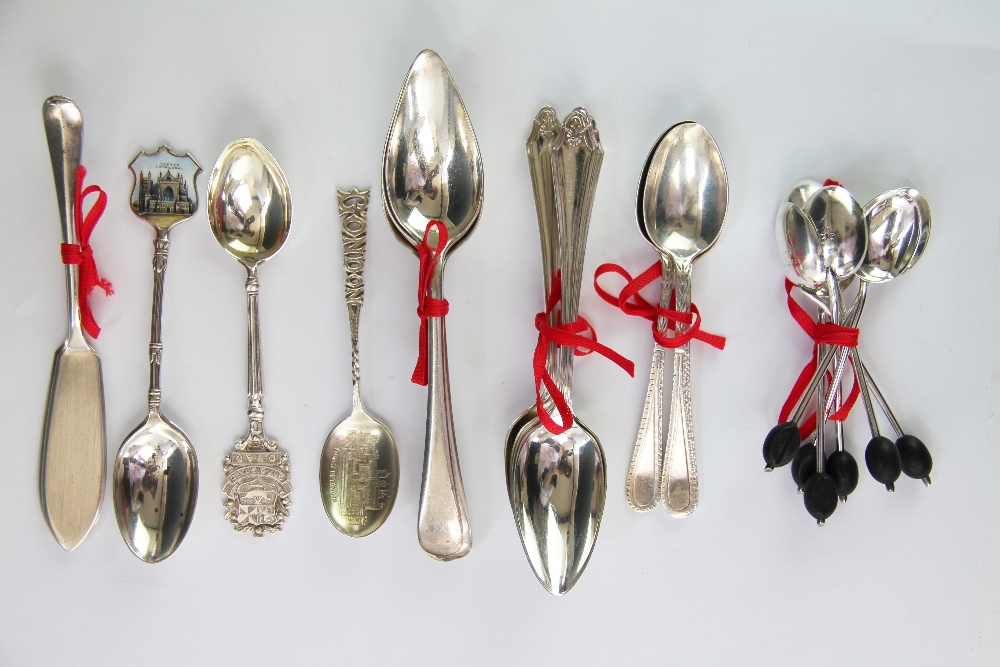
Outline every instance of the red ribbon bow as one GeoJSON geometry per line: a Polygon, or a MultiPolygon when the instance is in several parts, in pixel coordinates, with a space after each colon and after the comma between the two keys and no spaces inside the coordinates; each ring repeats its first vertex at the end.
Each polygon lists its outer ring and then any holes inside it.
{"type": "Polygon", "coordinates": [[[573,422],[573,413],[565,397],[556,385],[546,366],[546,360],[549,341],[561,346],[574,348],[574,356],[583,356],[596,352],[610,360],[627,372],[630,376],[634,376],[634,363],[608,347],[597,342],[596,331],[585,318],[578,317],[575,321],[554,326],[548,323],[549,316],[561,300],[561,271],[556,271],[553,277],[553,281],[544,312],[536,314],[535,327],[539,335],[533,357],[533,370],[535,383],[537,412],[541,422],[550,433],[557,435],[569,429],[573,422]],[[562,423],[557,423],[544,407],[540,389],[544,384],[560,416],[562,423]],[[589,332],[591,337],[584,336],[582,332],[589,332]]]}
{"type": "MultiPolygon", "coordinates": [[[[809,315],[794,299],[791,294],[793,283],[786,278],[785,288],[789,312],[798,324],[814,342],[812,356],[810,360],[803,368],[779,414],[779,423],[786,422],[799,399],[803,394],[817,369],[816,351],[819,345],[837,345],[849,348],[856,348],[860,329],[829,323],[817,323],[809,315]]],[[[854,405],[860,392],[852,360],[852,370],[854,374],[854,381],[852,389],[843,405],[827,419],[844,422],[854,405]]],[[[805,440],[815,429],[815,411],[799,427],[801,440],[805,440]]]]}
{"type": "Polygon", "coordinates": [[[428,318],[445,317],[449,311],[448,300],[432,298],[428,293],[437,260],[447,245],[448,233],[446,226],[440,220],[431,220],[425,230],[422,242],[416,246],[419,259],[418,303],[417,313],[421,321],[419,332],[419,351],[416,366],[411,377],[411,382],[423,386],[428,385],[428,318]],[[428,239],[431,229],[437,230],[437,246],[431,246],[428,239]]]}
{"type": "Polygon", "coordinates": [[[677,349],[695,339],[719,349],[724,349],[726,341],[725,337],[701,331],[702,318],[696,305],[692,303],[690,313],[673,310],[675,303],[675,295],[671,294],[670,309],[665,309],[652,305],[639,294],[640,290],[662,276],[661,263],[657,261],[634,279],[622,266],[612,263],[601,264],[596,270],[594,280],[594,287],[600,297],[629,315],[640,317],[651,321],[653,337],[660,346],[677,349]],[[599,286],[598,279],[606,273],[615,273],[626,279],[627,283],[616,298],[599,286]],[[690,326],[684,333],[676,334],[676,321],[690,326]],[[662,332],[657,325],[657,321],[661,316],[667,320],[667,327],[662,332]],[[667,336],[667,330],[675,331],[675,335],[667,336]]]}
{"type": "Polygon", "coordinates": [[[100,287],[108,295],[113,294],[112,284],[99,276],[90,241],[90,237],[107,205],[107,194],[98,186],[93,184],[83,189],[82,185],[86,174],[86,169],[80,164],[77,170],[75,208],[73,212],[75,230],[78,244],[60,244],[63,264],[79,266],[79,301],[82,327],[94,340],[98,337],[101,330],[94,318],[89,303],[89,295],[95,287],[100,287]],[[82,210],[82,202],[85,197],[94,193],[98,193],[98,198],[84,217],[82,210]]]}

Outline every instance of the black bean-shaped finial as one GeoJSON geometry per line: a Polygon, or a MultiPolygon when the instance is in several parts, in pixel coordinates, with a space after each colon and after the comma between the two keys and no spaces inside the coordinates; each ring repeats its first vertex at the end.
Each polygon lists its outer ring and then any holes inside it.
{"type": "Polygon", "coordinates": [[[866,465],[872,477],[886,486],[887,490],[894,491],[894,483],[901,474],[901,462],[900,455],[895,443],[883,436],[875,436],[866,447],[865,456],[866,465]]]}
{"type": "Polygon", "coordinates": [[[805,483],[808,479],[816,470],[816,447],[814,443],[800,447],[791,465],[792,476],[797,486],[797,489],[801,492],[805,483]]]}
{"type": "Polygon", "coordinates": [[[847,496],[855,490],[859,481],[859,468],[856,460],[847,450],[838,450],[828,457],[826,463],[826,469],[836,482],[838,495],[842,501],[846,501],[847,496]]]}
{"type": "Polygon", "coordinates": [[[765,470],[769,471],[776,467],[780,467],[786,465],[792,461],[798,451],[801,441],[798,426],[793,422],[784,422],[772,428],[765,439],[763,447],[763,455],[766,465],[765,470]]]}
{"type": "Polygon", "coordinates": [[[833,477],[824,472],[811,475],[804,485],[803,490],[805,507],[811,516],[821,523],[834,513],[838,502],[837,484],[833,477]]]}
{"type": "Polygon", "coordinates": [[[931,455],[925,444],[913,435],[903,435],[895,443],[900,456],[902,472],[911,478],[920,479],[928,478],[933,465],[931,455]]]}

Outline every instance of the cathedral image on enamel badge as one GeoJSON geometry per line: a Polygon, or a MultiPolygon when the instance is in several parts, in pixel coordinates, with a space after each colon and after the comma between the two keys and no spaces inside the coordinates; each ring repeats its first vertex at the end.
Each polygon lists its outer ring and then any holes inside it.
{"type": "Polygon", "coordinates": [[[197,209],[197,191],[195,185],[195,177],[200,171],[199,165],[189,154],[177,155],[167,146],[161,146],[155,154],[140,152],[128,167],[136,177],[131,199],[131,208],[136,215],[156,224],[166,224],[190,217],[197,209]]]}

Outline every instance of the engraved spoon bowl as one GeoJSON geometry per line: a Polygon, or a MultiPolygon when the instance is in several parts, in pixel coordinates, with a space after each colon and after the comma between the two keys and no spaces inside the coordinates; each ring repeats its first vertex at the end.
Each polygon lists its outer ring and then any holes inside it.
{"type": "Polygon", "coordinates": [[[383,423],[366,412],[361,401],[358,332],[360,313],[364,298],[363,270],[367,223],[365,219],[369,191],[338,191],[339,210],[343,220],[341,227],[344,244],[345,291],[352,341],[353,412],[330,432],[322,451],[320,465],[320,488],[323,504],[329,519],[340,532],[352,537],[364,537],[375,531],[385,522],[393,508],[398,490],[399,468],[397,448],[391,433],[383,423]]]}

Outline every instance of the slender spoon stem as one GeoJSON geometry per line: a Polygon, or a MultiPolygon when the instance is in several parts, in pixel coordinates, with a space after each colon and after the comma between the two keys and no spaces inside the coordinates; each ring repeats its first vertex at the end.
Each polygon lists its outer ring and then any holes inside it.
{"type": "Polygon", "coordinates": [[[162,313],[162,304],[166,269],[170,242],[167,229],[156,228],[157,237],[154,242],[154,253],[152,262],[154,271],[150,342],[149,347],[150,374],[148,396],[148,409],[150,415],[159,415],[159,411],[161,399],[160,382],[160,371],[162,360],[162,340],[161,335],[162,313]]]}
{"type": "Polygon", "coordinates": [[[246,283],[248,310],[248,415],[250,427],[249,434],[244,446],[251,445],[270,451],[274,451],[274,445],[267,440],[263,428],[264,411],[263,406],[263,385],[258,302],[259,283],[256,264],[247,265],[248,276],[246,283]]]}

